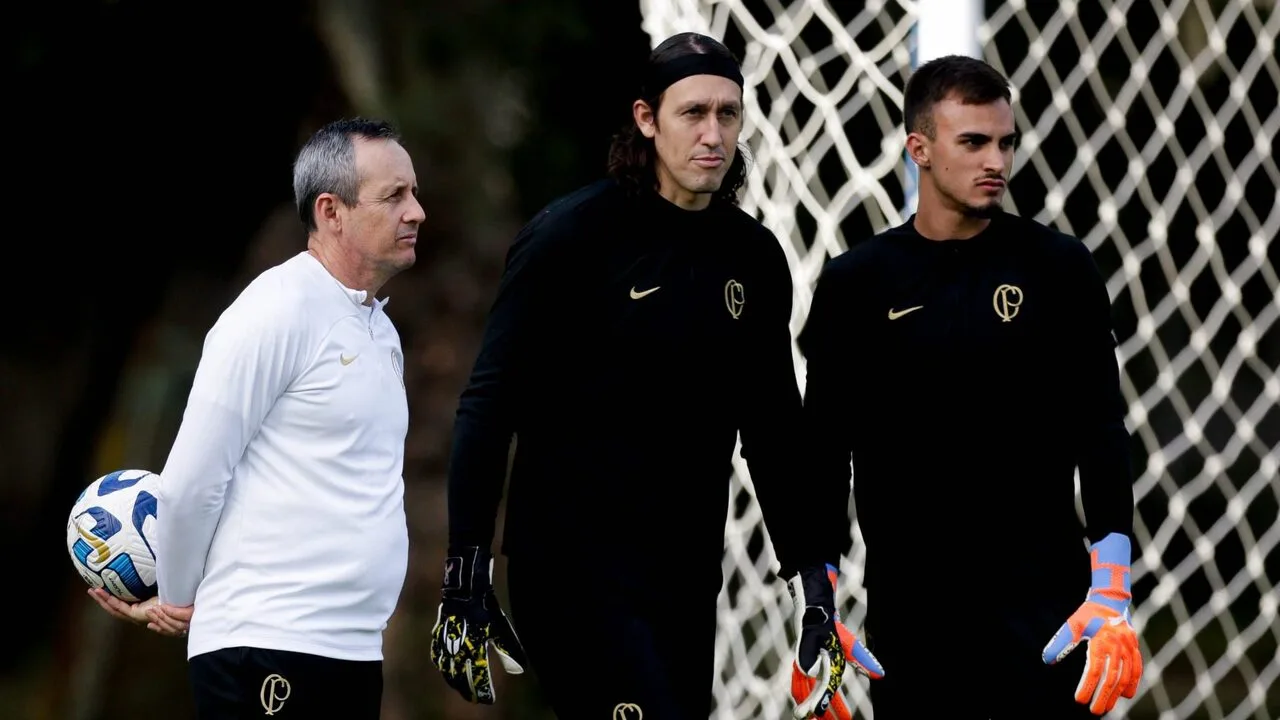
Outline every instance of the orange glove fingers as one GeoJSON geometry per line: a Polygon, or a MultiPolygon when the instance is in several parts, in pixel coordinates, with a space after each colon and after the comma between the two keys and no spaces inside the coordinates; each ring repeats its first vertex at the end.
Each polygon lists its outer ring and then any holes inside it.
{"type": "MultiPolygon", "coordinates": [[[[793,662],[791,689],[792,695],[797,703],[801,702],[811,694],[817,683],[816,679],[810,677],[799,670],[799,666],[793,662]]],[[[833,697],[828,709],[823,715],[819,716],[819,720],[853,720],[852,712],[838,691],[833,697]]]]}
{"type": "Polygon", "coordinates": [[[1102,647],[1102,642],[1096,638],[1087,644],[1085,667],[1075,693],[1075,700],[1079,703],[1088,705],[1095,697],[1107,668],[1107,656],[1102,647]]]}
{"type": "Polygon", "coordinates": [[[1140,683],[1143,671],[1143,661],[1136,633],[1129,637],[1130,659],[1130,672],[1127,683],[1121,687],[1121,695],[1126,698],[1131,698],[1135,697],[1140,683]]]}
{"type": "Polygon", "coordinates": [[[1076,693],[1076,701],[1087,705],[1095,715],[1102,715],[1113,709],[1120,696],[1131,697],[1135,695],[1142,671],[1140,655],[1135,634],[1124,627],[1109,625],[1089,641],[1085,669],[1076,693]]]}
{"type": "Polygon", "coordinates": [[[1090,711],[1097,715],[1102,715],[1108,712],[1113,708],[1118,697],[1118,691],[1124,663],[1123,657],[1121,653],[1112,652],[1105,656],[1104,665],[1105,669],[1100,681],[1096,695],[1090,705],[1090,711]]]}
{"type": "Polygon", "coordinates": [[[810,677],[799,667],[798,663],[793,661],[793,668],[791,678],[791,693],[793,698],[798,703],[803,702],[810,694],[813,690],[816,683],[816,679],[810,677]]]}
{"type": "Polygon", "coordinates": [[[1142,682],[1142,647],[1138,647],[1138,634],[1127,628],[1123,632],[1119,632],[1120,637],[1129,653],[1125,660],[1125,664],[1129,666],[1129,673],[1125,677],[1124,682],[1120,684],[1120,695],[1131,698],[1138,694],[1138,684],[1142,682]]]}
{"type": "Polygon", "coordinates": [[[1134,684],[1135,668],[1134,660],[1138,653],[1121,637],[1117,646],[1121,651],[1122,665],[1114,695],[1112,699],[1112,706],[1134,684]]]}

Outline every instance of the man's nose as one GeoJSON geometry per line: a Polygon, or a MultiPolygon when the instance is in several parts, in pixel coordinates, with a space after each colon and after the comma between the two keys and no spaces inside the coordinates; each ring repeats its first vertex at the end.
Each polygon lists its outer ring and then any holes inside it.
{"type": "Polygon", "coordinates": [[[998,144],[992,143],[991,147],[985,155],[984,169],[989,173],[997,173],[1003,176],[1004,171],[1006,170],[1007,164],[1004,151],[1000,148],[998,144]]]}
{"type": "Polygon", "coordinates": [[[425,221],[425,210],[417,198],[413,198],[412,205],[409,209],[405,217],[405,221],[419,224],[425,221]]]}
{"type": "Polygon", "coordinates": [[[704,145],[714,148],[718,148],[722,145],[723,139],[722,129],[718,118],[711,114],[704,122],[701,135],[701,140],[704,145]]]}

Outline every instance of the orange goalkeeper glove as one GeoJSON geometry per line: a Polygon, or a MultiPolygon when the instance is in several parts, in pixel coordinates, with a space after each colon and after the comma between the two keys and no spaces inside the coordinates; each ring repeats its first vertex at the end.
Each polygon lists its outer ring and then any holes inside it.
{"type": "Polygon", "coordinates": [[[839,692],[845,670],[851,664],[854,670],[877,680],[884,675],[884,668],[861,641],[842,623],[834,601],[838,571],[829,564],[823,568],[804,569],[788,583],[798,619],[798,638],[792,671],[791,692],[795,707],[795,717],[825,720],[851,720],[853,715],[839,692]]]}
{"type": "Polygon", "coordinates": [[[1090,711],[1096,715],[1103,715],[1112,709],[1120,696],[1131,699],[1135,696],[1142,674],[1143,664],[1137,634],[1130,622],[1130,541],[1126,535],[1111,533],[1091,547],[1092,584],[1085,601],[1061,627],[1043,650],[1043,662],[1053,664],[1061,660],[1082,642],[1088,642],[1086,664],[1075,695],[1075,701],[1089,706],[1090,711]]]}

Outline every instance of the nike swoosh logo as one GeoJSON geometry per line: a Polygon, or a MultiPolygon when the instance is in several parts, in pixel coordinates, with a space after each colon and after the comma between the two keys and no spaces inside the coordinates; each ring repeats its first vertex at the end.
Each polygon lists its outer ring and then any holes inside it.
{"type": "Polygon", "coordinates": [[[900,311],[896,311],[891,308],[888,312],[888,320],[895,320],[923,307],[922,305],[920,306],[916,306],[904,309],[900,311]]]}
{"type": "Polygon", "coordinates": [[[660,286],[656,286],[645,291],[639,292],[633,287],[630,291],[630,295],[631,299],[640,299],[658,290],[660,286]]]}
{"type": "Polygon", "coordinates": [[[349,357],[344,354],[340,354],[340,361],[343,366],[349,365],[357,359],[358,354],[349,357]]]}

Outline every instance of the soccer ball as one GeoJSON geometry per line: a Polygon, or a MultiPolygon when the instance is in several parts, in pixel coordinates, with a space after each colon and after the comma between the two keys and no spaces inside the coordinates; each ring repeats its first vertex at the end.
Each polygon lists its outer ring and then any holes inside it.
{"type": "Polygon", "coordinates": [[[72,508],[67,525],[67,547],[76,570],[91,587],[104,588],[114,596],[131,603],[145,600],[157,595],[156,564],[152,542],[156,519],[159,476],[145,470],[129,469],[110,473],[95,480],[82,492],[72,508]]]}

